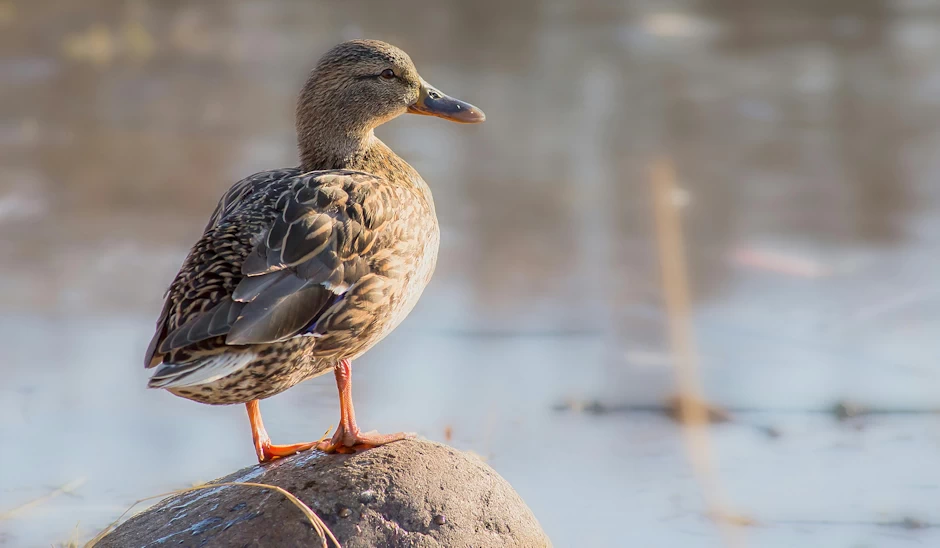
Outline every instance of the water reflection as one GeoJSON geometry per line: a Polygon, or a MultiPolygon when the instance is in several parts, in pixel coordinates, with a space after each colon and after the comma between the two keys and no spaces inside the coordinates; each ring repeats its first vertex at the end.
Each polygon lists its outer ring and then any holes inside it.
{"type": "MultiPolygon", "coordinates": [[[[51,0],[0,3],[3,87],[0,91],[0,372],[0,513],[83,476],[81,487],[0,523],[0,545],[42,545],[91,535],[139,497],[218,476],[252,461],[242,408],[208,408],[145,389],[140,363],[164,289],[224,188],[248,172],[294,163],[293,98],[313,58],[338,40],[362,35],[389,40],[409,51],[429,81],[486,109],[488,122],[472,130],[412,116],[382,127],[378,134],[418,168],[434,189],[444,235],[438,274],[410,321],[355,367],[361,420],[380,430],[415,430],[435,440],[452,427],[455,445],[481,453],[522,492],[558,546],[639,544],[711,546],[720,542],[704,511],[673,424],[656,414],[592,416],[552,411],[563,400],[655,405],[671,393],[647,176],[651,159],[667,154],[679,172],[696,302],[696,322],[708,396],[726,406],[751,409],[741,421],[775,425],[783,435],[774,441],[736,423],[715,428],[719,471],[735,504],[765,525],[751,533],[754,546],[845,545],[877,538],[876,546],[937,543],[937,527],[910,531],[879,524],[909,517],[940,523],[932,496],[940,477],[927,463],[939,433],[931,415],[883,415],[848,428],[817,412],[844,398],[889,410],[937,408],[936,334],[940,331],[940,184],[937,84],[940,80],[940,13],[919,2],[699,2],[695,8],[644,2],[558,1],[397,3],[100,1],[89,6],[51,0]]],[[[319,379],[264,403],[271,435],[284,440],[309,438],[336,420],[333,387],[319,379]]]]}

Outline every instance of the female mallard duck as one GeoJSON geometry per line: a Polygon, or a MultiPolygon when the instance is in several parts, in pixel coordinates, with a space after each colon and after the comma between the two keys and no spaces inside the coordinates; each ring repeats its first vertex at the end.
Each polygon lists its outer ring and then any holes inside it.
{"type": "Polygon", "coordinates": [[[438,252],[439,231],[431,191],[417,172],[372,134],[376,127],[406,112],[435,116],[462,123],[482,123],[485,114],[473,106],[443,94],[422,80],[407,53],[381,41],[356,40],[339,44],[324,55],[309,76],[297,103],[297,128],[301,166],[258,173],[241,180],[222,196],[200,239],[196,242],[170,287],[144,362],[148,368],[157,366],[148,386],[167,389],[175,395],[208,404],[246,403],[258,460],[262,462],[315,447],[328,452],[369,448],[406,438],[404,433],[384,435],[359,431],[351,398],[350,363],[392,331],[412,310],[433,273],[438,252]],[[273,446],[263,427],[258,402],[332,368],[339,391],[340,421],[331,441],[273,446]]]}

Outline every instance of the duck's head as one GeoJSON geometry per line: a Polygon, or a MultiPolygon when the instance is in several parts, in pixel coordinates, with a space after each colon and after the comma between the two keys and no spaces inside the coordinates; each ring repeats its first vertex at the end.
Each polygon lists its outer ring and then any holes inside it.
{"type": "Polygon", "coordinates": [[[434,116],[461,123],[478,123],[485,120],[484,113],[472,105],[442,93],[421,78],[409,56],[398,48],[384,42],[372,40],[353,40],[336,45],[321,58],[311,73],[299,98],[297,110],[297,129],[303,155],[312,154],[306,148],[319,148],[322,154],[325,147],[355,145],[354,141],[368,138],[374,128],[406,112],[434,116]]]}

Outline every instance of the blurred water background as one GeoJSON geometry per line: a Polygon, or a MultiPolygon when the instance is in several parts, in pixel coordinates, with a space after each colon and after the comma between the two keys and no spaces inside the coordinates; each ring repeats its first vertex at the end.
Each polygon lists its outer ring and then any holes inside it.
{"type": "MultiPolygon", "coordinates": [[[[139,498],[214,478],[254,462],[244,407],[208,407],[147,389],[142,360],[166,288],[223,190],[248,173],[295,164],[294,97],[314,60],[336,41],[356,37],[382,38],[407,50],[427,81],[486,110],[487,123],[472,127],[407,115],[379,129],[377,134],[420,171],[434,191],[443,237],[437,274],[409,321],[354,366],[357,411],[365,429],[413,431],[482,455],[519,490],[558,546],[724,547],[675,423],[660,411],[674,390],[656,248],[649,169],[656,157],[675,165],[692,281],[693,317],[706,399],[730,411],[733,420],[710,428],[717,479],[750,547],[885,547],[940,545],[940,223],[940,3],[924,0],[638,0],[434,2],[3,0],[0,14],[0,546],[46,546],[87,540],[139,498]]],[[[320,377],[261,404],[275,442],[315,439],[338,418],[333,378],[320,377]]]]}

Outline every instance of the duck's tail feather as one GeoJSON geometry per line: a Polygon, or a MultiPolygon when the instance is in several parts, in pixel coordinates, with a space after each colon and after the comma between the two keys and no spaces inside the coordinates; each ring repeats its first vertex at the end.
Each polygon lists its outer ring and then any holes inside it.
{"type": "Polygon", "coordinates": [[[258,357],[254,352],[225,352],[211,356],[180,364],[164,363],[157,368],[148,383],[149,388],[180,388],[208,384],[234,373],[244,368],[258,357]]]}

